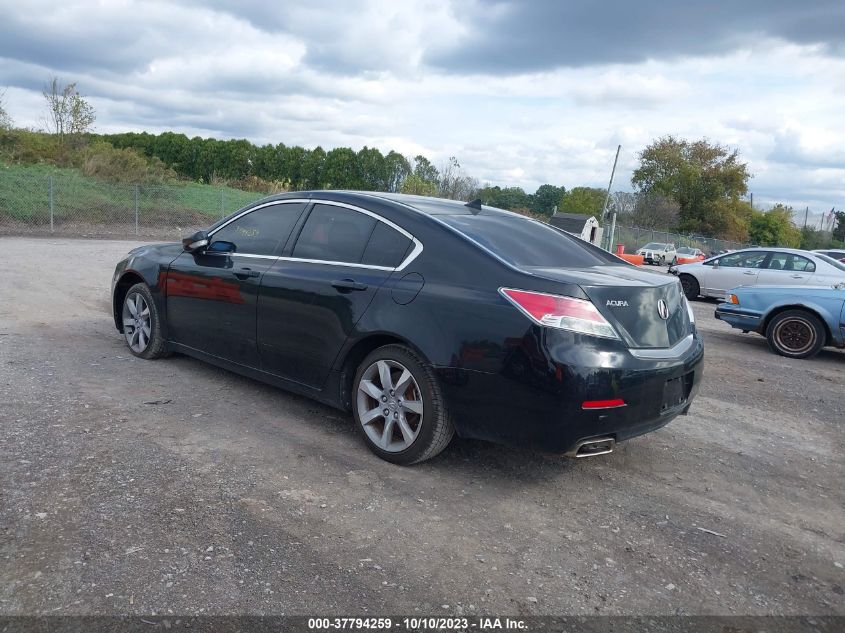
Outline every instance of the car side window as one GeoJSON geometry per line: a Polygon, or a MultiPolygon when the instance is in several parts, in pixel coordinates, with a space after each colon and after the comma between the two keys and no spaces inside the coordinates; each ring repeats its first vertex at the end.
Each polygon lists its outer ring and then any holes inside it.
{"type": "Polygon", "coordinates": [[[369,216],[347,208],[323,204],[316,204],[308,218],[295,245],[292,256],[297,258],[356,264],[360,263],[366,247],[375,228],[377,220],[369,216]]]}
{"type": "Polygon", "coordinates": [[[768,254],[767,252],[753,252],[751,253],[746,253],[741,255],[741,262],[739,266],[749,268],[761,268],[768,254]]]}
{"type": "Polygon", "coordinates": [[[785,253],[773,253],[773,254],[769,262],[768,261],[767,269],[774,270],[783,270],[787,268],[787,263],[789,255],[785,253]]]}
{"type": "Polygon", "coordinates": [[[369,265],[374,265],[395,268],[403,261],[412,244],[411,240],[383,222],[378,221],[364,251],[361,263],[369,265]]]}
{"type": "Polygon", "coordinates": [[[743,258],[741,253],[726,255],[718,259],[719,265],[721,267],[738,267],[743,266],[743,258]]]}
{"type": "Polygon", "coordinates": [[[785,268],[786,270],[811,273],[811,272],[815,272],[815,263],[804,257],[798,255],[790,254],[789,259],[785,268]]]}
{"type": "Polygon", "coordinates": [[[264,255],[272,255],[276,253],[278,247],[283,246],[289,236],[292,229],[305,207],[307,203],[282,203],[260,208],[237,218],[213,234],[210,250],[214,250],[214,243],[223,241],[232,243],[236,246],[234,253],[264,255]]]}

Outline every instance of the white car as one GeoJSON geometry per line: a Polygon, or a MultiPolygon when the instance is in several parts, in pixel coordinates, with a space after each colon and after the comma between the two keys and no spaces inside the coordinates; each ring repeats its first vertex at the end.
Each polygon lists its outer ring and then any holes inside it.
{"type": "Polygon", "coordinates": [[[769,285],[787,286],[804,285],[819,286],[845,282],[845,265],[825,255],[804,250],[772,247],[744,249],[713,257],[701,262],[670,267],[669,272],[678,276],[687,298],[691,300],[701,296],[724,299],[731,289],[742,286],[769,285]]]}
{"type": "Polygon", "coordinates": [[[642,255],[644,259],[644,263],[660,265],[675,261],[677,255],[675,245],[673,244],[652,242],[647,244],[636,251],[636,255],[642,255]]]}
{"type": "Polygon", "coordinates": [[[815,253],[826,255],[841,262],[845,262],[845,249],[820,249],[812,251],[815,253]]]}

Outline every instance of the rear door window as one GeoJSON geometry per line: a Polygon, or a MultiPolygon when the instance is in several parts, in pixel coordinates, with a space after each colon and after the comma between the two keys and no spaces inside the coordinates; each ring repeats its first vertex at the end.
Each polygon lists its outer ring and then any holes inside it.
{"type": "Polygon", "coordinates": [[[378,221],[366,246],[361,262],[363,264],[395,268],[402,262],[412,245],[412,241],[404,235],[383,222],[378,221]]]}
{"type": "Polygon", "coordinates": [[[311,212],[302,230],[291,255],[296,258],[355,264],[361,263],[362,257],[375,228],[377,220],[372,217],[344,207],[317,203],[311,212]]]}

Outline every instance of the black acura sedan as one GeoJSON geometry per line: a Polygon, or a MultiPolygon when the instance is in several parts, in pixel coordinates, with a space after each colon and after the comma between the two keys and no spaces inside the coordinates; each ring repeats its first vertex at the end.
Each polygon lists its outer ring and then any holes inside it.
{"type": "Polygon", "coordinates": [[[179,243],[138,247],[116,266],[112,287],[114,319],[133,355],[150,360],[176,351],[350,411],[370,450],[390,462],[409,465],[432,457],[445,448],[454,435],[557,452],[579,457],[612,452],[615,443],[656,429],[688,410],[702,376],[703,345],[677,278],[638,269],[592,245],[544,223],[480,204],[404,195],[362,192],[317,191],[278,195],[258,201],[179,243]]]}

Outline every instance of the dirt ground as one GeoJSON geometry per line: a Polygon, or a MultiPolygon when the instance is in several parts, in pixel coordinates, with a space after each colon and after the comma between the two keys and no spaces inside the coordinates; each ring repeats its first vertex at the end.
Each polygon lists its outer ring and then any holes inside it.
{"type": "Polygon", "coordinates": [[[657,432],[622,444],[613,455],[579,461],[459,440],[436,459],[412,468],[395,467],[372,456],[352,429],[351,416],[182,356],[142,362],[129,354],[109,315],[109,283],[114,265],[135,242],[2,237],[0,251],[0,614],[523,614],[845,614],[845,492],[843,470],[845,352],[825,351],[811,361],[785,360],[769,352],[762,337],[740,333],[713,319],[713,302],[693,305],[706,341],[706,370],[701,392],[690,413],[657,432]]]}

